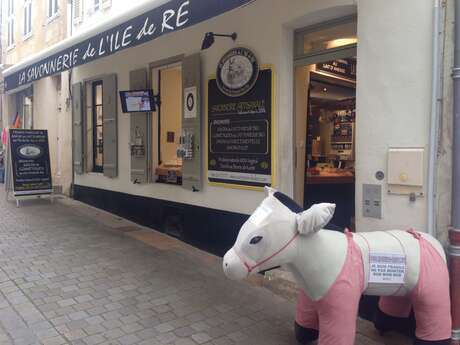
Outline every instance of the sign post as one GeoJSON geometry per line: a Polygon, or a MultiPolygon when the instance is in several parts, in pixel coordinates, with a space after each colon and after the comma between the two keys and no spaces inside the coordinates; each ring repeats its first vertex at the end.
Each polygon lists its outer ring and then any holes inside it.
{"type": "Polygon", "coordinates": [[[39,197],[52,194],[52,186],[48,136],[48,132],[45,130],[10,129],[8,134],[7,161],[6,192],[7,200],[11,191],[18,207],[21,199],[32,197],[39,197]]]}

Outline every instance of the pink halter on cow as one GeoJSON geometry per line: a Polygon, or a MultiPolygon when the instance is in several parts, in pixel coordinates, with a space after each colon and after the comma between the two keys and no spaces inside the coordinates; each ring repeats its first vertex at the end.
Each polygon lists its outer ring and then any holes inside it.
{"type": "Polygon", "coordinates": [[[413,308],[416,320],[416,332],[415,345],[446,345],[450,343],[451,325],[448,271],[444,252],[440,243],[431,236],[413,231],[390,230],[355,234],[332,231],[323,229],[333,217],[335,204],[318,204],[305,211],[299,213],[292,200],[271,188],[266,188],[267,196],[241,229],[235,244],[226,254],[223,261],[224,271],[228,278],[239,280],[253,274],[283,265],[292,272],[301,288],[298,301],[295,326],[297,339],[303,343],[319,338],[319,345],[354,345],[359,300],[362,294],[380,296],[378,317],[375,326],[384,332],[392,321],[408,316],[413,308]]]}

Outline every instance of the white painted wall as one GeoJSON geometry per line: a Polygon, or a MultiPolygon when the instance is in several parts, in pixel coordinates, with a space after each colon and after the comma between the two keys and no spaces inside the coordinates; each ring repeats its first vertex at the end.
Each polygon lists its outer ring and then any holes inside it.
{"type": "Polygon", "coordinates": [[[34,92],[33,115],[34,129],[47,129],[50,149],[50,158],[53,186],[58,186],[62,187],[62,192],[68,195],[72,179],[72,139],[70,134],[72,130],[71,108],[66,101],[68,94],[68,72],[61,73],[61,79],[49,77],[40,80],[34,83],[34,92]],[[59,83],[61,92],[57,92],[59,83]]]}
{"type": "MultiPolygon", "coordinates": [[[[192,54],[199,50],[204,33],[208,31],[228,33],[235,31],[240,35],[236,44],[249,47],[256,53],[261,64],[273,64],[277,72],[276,87],[277,159],[277,187],[290,195],[294,195],[294,163],[293,88],[294,84],[293,53],[293,30],[354,12],[358,8],[358,44],[356,201],[356,227],[359,232],[395,228],[405,229],[411,227],[424,231],[426,223],[426,198],[420,198],[414,203],[409,202],[408,196],[388,195],[386,181],[377,181],[375,174],[377,170],[387,171],[387,151],[390,146],[422,146],[427,148],[431,86],[431,54],[432,2],[416,0],[329,0],[319,1],[291,0],[287,2],[274,0],[259,0],[247,6],[182,31],[173,33],[141,46],[123,51],[114,55],[77,68],[73,71],[73,83],[104,73],[118,73],[118,89],[129,89],[129,71],[138,68],[147,67],[149,63],[179,54],[192,54]],[[381,220],[362,217],[362,187],[364,183],[381,184],[383,195],[383,216],[381,220]]],[[[129,116],[119,112],[119,178],[109,179],[97,174],[75,175],[76,184],[248,214],[252,212],[265,195],[261,192],[230,189],[205,185],[201,193],[192,193],[175,186],[158,184],[134,185],[130,182],[129,116]]],[[[226,50],[234,46],[230,40],[218,39],[213,47],[202,54],[204,80],[214,73],[217,62],[226,50]]],[[[438,185],[443,192],[442,199],[448,202],[448,173],[441,175],[438,185]]],[[[438,231],[445,232],[448,208],[440,208],[438,215],[444,225],[438,231]]],[[[449,167],[448,150],[442,161],[443,167],[449,167]]]]}
{"type": "Polygon", "coordinates": [[[412,204],[407,196],[388,195],[386,180],[379,182],[374,176],[378,170],[387,171],[386,157],[389,146],[420,146],[426,148],[426,157],[428,157],[428,137],[431,91],[431,66],[433,1],[410,0],[402,1],[358,0],[358,51],[356,165],[357,169],[356,187],[357,230],[362,231],[379,230],[392,228],[405,229],[412,227],[421,231],[426,231],[427,198],[421,198],[412,204]],[[379,220],[362,217],[362,185],[366,183],[382,185],[383,219],[379,220]]]}
{"type": "Polygon", "coordinates": [[[125,12],[129,9],[136,6],[149,1],[150,0],[129,0],[129,4],[126,0],[111,0],[110,6],[104,9],[102,7],[99,11],[94,11],[94,0],[81,0],[83,8],[83,15],[81,20],[72,23],[72,36],[86,30],[87,29],[98,25],[101,21],[105,21],[108,18],[113,17],[125,12]]]}
{"type": "MultiPolygon", "coordinates": [[[[131,48],[114,55],[74,69],[73,83],[103,73],[118,73],[118,86],[120,90],[129,88],[129,71],[138,68],[147,67],[149,63],[179,54],[191,54],[199,51],[204,33],[210,31],[227,33],[235,31],[240,35],[236,44],[250,47],[257,55],[261,64],[274,64],[277,73],[276,90],[277,155],[277,185],[279,189],[293,196],[293,56],[293,28],[311,24],[353,11],[353,1],[341,0],[310,1],[300,0],[291,0],[287,3],[275,0],[260,1],[179,32],[173,33],[136,48],[131,48]],[[325,10],[332,7],[336,8],[331,11],[325,10]]],[[[112,180],[98,174],[75,175],[75,183],[82,185],[208,207],[250,214],[264,197],[263,192],[248,191],[209,186],[205,184],[203,191],[198,193],[188,192],[177,186],[156,184],[144,185],[133,185],[130,181],[129,126],[129,116],[119,112],[119,177],[112,180]]],[[[202,54],[203,70],[202,76],[204,81],[214,73],[218,61],[225,51],[236,45],[231,40],[217,39],[215,45],[202,54]]]]}

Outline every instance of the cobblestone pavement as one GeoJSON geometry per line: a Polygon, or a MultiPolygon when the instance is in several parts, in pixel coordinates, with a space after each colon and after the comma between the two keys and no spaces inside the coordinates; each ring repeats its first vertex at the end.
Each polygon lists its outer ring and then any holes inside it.
{"type": "MultiPolygon", "coordinates": [[[[273,345],[296,344],[293,333],[294,304],[266,289],[247,282],[233,282],[226,279],[222,272],[220,260],[162,235],[68,199],[62,199],[52,204],[44,200],[24,202],[20,208],[16,208],[14,203],[5,201],[4,189],[0,187],[0,344],[28,345],[33,344],[56,345],[66,344],[91,345],[101,344],[124,345],[138,344],[152,345],[165,344],[186,345],[207,344],[211,345],[256,344],[273,345]]],[[[376,345],[378,339],[358,334],[358,343],[376,345]]]]}

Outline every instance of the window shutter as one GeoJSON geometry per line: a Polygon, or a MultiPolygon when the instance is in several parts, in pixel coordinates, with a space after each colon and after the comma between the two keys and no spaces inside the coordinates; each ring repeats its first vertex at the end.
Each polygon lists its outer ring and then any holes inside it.
{"type": "Polygon", "coordinates": [[[84,151],[83,148],[83,124],[82,122],[83,118],[82,95],[82,83],[81,82],[72,85],[72,117],[73,129],[72,134],[73,138],[72,142],[73,152],[73,160],[74,172],[77,174],[83,174],[84,151]]]}
{"type": "MultiPolygon", "coordinates": [[[[149,134],[148,125],[148,113],[130,113],[130,137],[131,171],[131,181],[134,183],[148,183],[148,132],[149,134]]],[[[130,72],[130,89],[135,90],[144,89],[148,87],[147,68],[135,70],[130,72]]]]}
{"type": "Polygon", "coordinates": [[[82,13],[82,0],[73,0],[73,18],[76,19],[81,19],[82,13]]]}
{"type": "Polygon", "coordinates": [[[193,191],[198,191],[202,189],[202,161],[201,138],[201,125],[202,121],[201,116],[201,55],[197,53],[184,58],[182,65],[183,97],[182,124],[182,128],[184,132],[193,133],[193,159],[183,159],[183,188],[193,191]],[[187,99],[192,95],[197,98],[189,104],[195,104],[196,109],[192,110],[195,115],[186,115],[187,99]]]}
{"type": "Polygon", "coordinates": [[[117,177],[118,167],[118,146],[117,119],[118,115],[117,110],[117,81],[116,74],[111,74],[103,77],[103,163],[103,175],[112,178],[117,177]]]}

